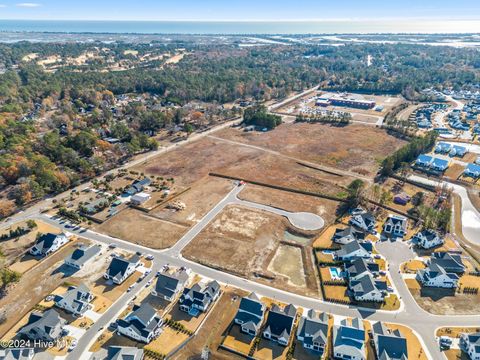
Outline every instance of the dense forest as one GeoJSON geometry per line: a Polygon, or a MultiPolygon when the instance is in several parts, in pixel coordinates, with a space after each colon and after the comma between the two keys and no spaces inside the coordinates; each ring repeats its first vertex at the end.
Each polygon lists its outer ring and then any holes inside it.
{"type": "MultiPolygon", "coordinates": [[[[20,42],[0,45],[0,187],[5,190],[0,201],[0,216],[7,216],[13,208],[50,193],[57,193],[140,151],[155,149],[158,143],[151,138],[161,129],[182,126],[189,134],[194,127],[180,107],[195,101],[219,105],[245,99],[261,101],[286,97],[289,93],[320,84],[323,89],[375,93],[401,93],[408,99],[422,99],[421,90],[427,87],[464,87],[480,82],[480,58],[476,49],[394,44],[352,44],[344,46],[321,46],[296,44],[243,47],[232,45],[198,45],[191,43],[173,44],[137,44],[73,43],[61,44],[20,42]],[[142,99],[131,101],[118,112],[115,104],[121,94],[148,95],[156,98],[146,106],[142,99]],[[80,65],[65,61],[89,52],[94,54],[80,65]],[[55,68],[48,68],[37,59],[58,58],[55,68]],[[128,65],[120,71],[105,71],[110,66],[114,66],[117,61],[128,65]],[[182,61],[167,63],[165,56],[173,56],[181,52],[182,61]],[[39,114],[49,119],[45,124],[37,124],[34,119],[39,114]],[[107,136],[116,138],[121,143],[113,145],[103,140],[107,136]],[[164,110],[162,103],[174,104],[175,108],[164,110]],[[367,63],[367,55],[373,60],[367,63]]],[[[269,127],[277,126],[277,119],[260,112],[250,122],[269,127]]],[[[215,115],[227,117],[237,112],[219,109],[215,115]]],[[[196,110],[194,117],[199,117],[205,114],[196,110]]]]}

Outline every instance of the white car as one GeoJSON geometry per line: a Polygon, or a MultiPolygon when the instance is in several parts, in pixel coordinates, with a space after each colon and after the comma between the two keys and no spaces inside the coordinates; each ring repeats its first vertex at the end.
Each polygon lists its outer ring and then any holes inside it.
{"type": "Polygon", "coordinates": [[[154,256],[151,254],[147,254],[145,258],[147,260],[154,260],[154,256]]]}
{"type": "Polygon", "coordinates": [[[133,285],[129,286],[129,288],[127,290],[127,292],[130,292],[134,287],[134,285],[133,285]]]}
{"type": "Polygon", "coordinates": [[[74,339],[70,344],[69,348],[68,346],[68,351],[71,351],[77,346],[78,342],[78,341],[74,339]]]}

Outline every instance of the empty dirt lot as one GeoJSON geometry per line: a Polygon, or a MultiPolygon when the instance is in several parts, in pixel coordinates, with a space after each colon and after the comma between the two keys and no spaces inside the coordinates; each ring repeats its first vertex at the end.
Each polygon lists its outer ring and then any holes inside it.
{"type": "Polygon", "coordinates": [[[355,125],[356,124],[341,127],[319,124],[295,123],[291,124],[284,124],[272,131],[266,132],[246,132],[236,129],[226,129],[219,132],[216,136],[247,144],[267,148],[296,158],[343,169],[347,169],[362,174],[373,176],[377,170],[379,162],[386,156],[401,146],[406,142],[389,135],[386,131],[371,126],[355,125]]]}
{"type": "Polygon", "coordinates": [[[95,226],[95,230],[100,232],[145,246],[156,249],[162,249],[170,247],[186,232],[187,227],[174,223],[160,220],[146,214],[141,211],[133,209],[126,209],[100,225],[95,226]]]}
{"type": "Polygon", "coordinates": [[[306,255],[311,248],[307,245],[304,249],[294,248],[295,251],[278,251],[284,246],[279,244],[285,240],[285,232],[288,228],[288,222],[285,218],[267,212],[240,206],[228,206],[184,249],[183,255],[192,260],[211,266],[220,268],[239,275],[265,281],[269,280],[254,277],[255,274],[265,276],[272,277],[270,284],[280,288],[289,289],[293,288],[299,292],[316,294],[317,289],[310,257],[306,255]],[[287,259],[290,265],[296,264],[299,268],[285,267],[279,265],[277,261],[272,261],[276,255],[277,259],[287,259]]]}

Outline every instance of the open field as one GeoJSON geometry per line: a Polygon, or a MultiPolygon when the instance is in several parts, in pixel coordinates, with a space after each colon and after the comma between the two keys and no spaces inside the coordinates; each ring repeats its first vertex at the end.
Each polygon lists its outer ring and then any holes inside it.
{"type": "MultiPolygon", "coordinates": [[[[465,294],[461,291],[456,293],[454,289],[448,289],[421,287],[419,283],[414,279],[407,279],[406,282],[409,289],[417,303],[425,310],[433,314],[440,315],[461,315],[478,314],[480,311],[480,294],[465,294]]],[[[465,275],[460,279],[460,283],[464,282],[468,286],[473,286],[469,275],[465,275]]],[[[480,278],[477,277],[474,284],[478,284],[480,278]]]]}
{"type": "Polygon", "coordinates": [[[193,356],[198,356],[206,345],[211,351],[211,358],[220,360],[235,359],[239,357],[218,348],[225,332],[232,321],[237,311],[239,303],[239,298],[248,294],[244,291],[239,289],[226,288],[222,297],[217,302],[211,313],[194,338],[190,340],[186,346],[173,356],[173,359],[187,359],[193,356]]]}
{"type": "Polygon", "coordinates": [[[280,245],[277,250],[271,262],[268,267],[268,270],[281,275],[285,276],[292,285],[302,287],[306,285],[303,261],[302,260],[302,251],[300,247],[298,247],[287,245],[280,245]]]}
{"type": "Polygon", "coordinates": [[[250,145],[266,148],[296,158],[341,169],[347,169],[365,175],[373,176],[377,170],[379,162],[387,155],[401,146],[406,142],[387,134],[386,131],[373,127],[358,125],[349,125],[342,128],[319,124],[294,123],[292,124],[283,124],[274,130],[265,133],[255,132],[245,132],[235,129],[225,129],[218,133],[219,137],[250,145]]]}
{"type": "Polygon", "coordinates": [[[197,222],[224,197],[226,196],[233,186],[231,181],[219,178],[207,176],[194,183],[189,190],[174,199],[174,200],[185,204],[185,209],[180,211],[176,211],[167,207],[174,201],[170,201],[164,206],[160,206],[149,213],[151,216],[180,225],[189,226],[193,225],[197,222]]]}
{"type": "Polygon", "coordinates": [[[295,291],[308,292],[316,289],[316,282],[308,247],[301,248],[286,252],[279,247],[281,241],[294,242],[294,239],[285,239],[288,222],[285,218],[267,212],[240,206],[228,206],[184,249],[183,255],[192,260],[246,277],[259,279],[254,276],[258,275],[268,278],[269,284],[286,289],[293,287],[295,291]],[[277,254],[281,258],[293,263],[287,266],[272,261],[277,254]],[[293,264],[299,265],[303,269],[296,269],[293,264]],[[302,280],[301,272],[307,274],[302,280]]]}
{"type": "Polygon", "coordinates": [[[251,184],[247,184],[247,185],[238,196],[241,199],[253,202],[260,203],[279,208],[292,212],[310,212],[319,215],[324,219],[326,224],[333,222],[335,218],[335,214],[339,203],[335,201],[309,196],[263,187],[251,184]]]}
{"type": "Polygon", "coordinates": [[[405,194],[412,198],[416,193],[421,192],[423,193],[423,202],[426,206],[430,206],[433,202],[435,198],[433,193],[422,188],[416,186],[409,183],[403,183],[400,181],[392,178],[388,178],[382,185],[382,188],[391,192],[393,198],[385,203],[387,205],[399,211],[406,212],[414,207],[411,201],[405,205],[397,204],[392,199],[398,194],[405,194]]]}
{"type": "Polygon", "coordinates": [[[215,264],[225,269],[246,275],[251,271],[262,271],[278,245],[285,229],[287,220],[280,216],[258,210],[236,206],[229,206],[224,210],[184,249],[184,256],[206,263],[215,264]]]}
{"type": "Polygon", "coordinates": [[[161,249],[170,247],[187,231],[185,226],[157,219],[138,210],[132,209],[128,209],[123,211],[114,217],[99,225],[95,225],[95,230],[116,237],[123,239],[145,246],[157,249],[161,249]]]}

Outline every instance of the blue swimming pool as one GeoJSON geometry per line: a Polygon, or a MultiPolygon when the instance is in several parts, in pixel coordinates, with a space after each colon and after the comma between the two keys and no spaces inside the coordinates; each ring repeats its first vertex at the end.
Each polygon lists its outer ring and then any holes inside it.
{"type": "Polygon", "coordinates": [[[336,267],[330,267],[329,269],[332,281],[333,280],[338,280],[342,279],[342,274],[341,269],[340,269],[336,267]]]}

